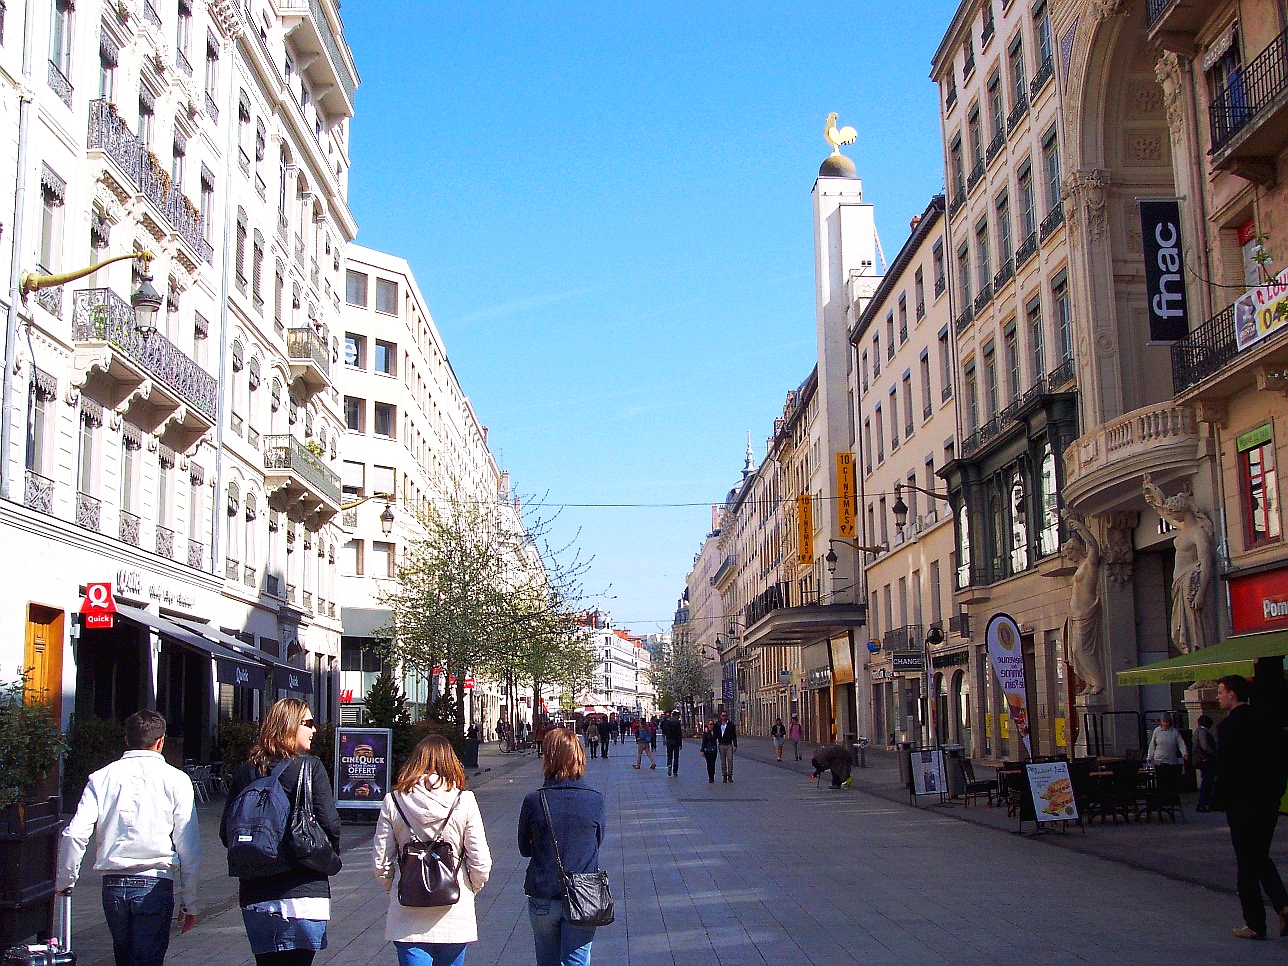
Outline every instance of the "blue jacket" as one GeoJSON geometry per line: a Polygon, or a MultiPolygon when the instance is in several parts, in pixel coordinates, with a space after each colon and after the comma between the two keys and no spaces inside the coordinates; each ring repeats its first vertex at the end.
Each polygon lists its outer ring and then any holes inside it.
{"type": "MultiPolygon", "coordinates": [[[[592,872],[599,870],[599,847],[603,840],[605,821],[605,804],[603,794],[579,780],[561,781],[550,779],[544,785],[565,872],[569,873],[592,872]]],[[[521,855],[530,859],[525,878],[524,891],[527,896],[543,899],[557,899],[563,895],[563,884],[558,871],[553,844],[538,791],[526,795],[522,804],[518,827],[518,846],[521,855]]]]}

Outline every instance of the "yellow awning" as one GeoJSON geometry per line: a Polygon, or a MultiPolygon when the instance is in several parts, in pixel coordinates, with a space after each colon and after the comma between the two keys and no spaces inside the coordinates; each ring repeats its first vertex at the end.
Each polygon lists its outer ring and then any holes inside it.
{"type": "Polygon", "coordinates": [[[1211,680],[1230,674],[1238,674],[1251,678],[1256,659],[1288,655],[1288,631],[1274,631],[1230,637],[1215,645],[1163,661],[1118,673],[1119,685],[1138,685],[1211,680]]]}

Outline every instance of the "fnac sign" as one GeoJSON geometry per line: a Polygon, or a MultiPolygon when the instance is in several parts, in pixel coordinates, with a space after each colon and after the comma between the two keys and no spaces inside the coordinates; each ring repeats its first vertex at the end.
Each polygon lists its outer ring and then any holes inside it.
{"type": "Polygon", "coordinates": [[[113,615],[117,612],[111,582],[87,583],[80,613],[83,615],[83,625],[87,628],[107,629],[113,627],[113,615]]]}

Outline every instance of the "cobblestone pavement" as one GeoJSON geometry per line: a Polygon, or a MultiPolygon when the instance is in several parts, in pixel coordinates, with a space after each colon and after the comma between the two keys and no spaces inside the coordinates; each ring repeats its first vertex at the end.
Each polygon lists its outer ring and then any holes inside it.
{"type": "MultiPolygon", "coordinates": [[[[626,746],[614,745],[608,761],[589,761],[589,780],[606,793],[611,827],[602,856],[617,897],[617,923],[598,932],[593,960],[601,965],[684,966],[774,964],[1205,963],[1241,964],[1283,961],[1288,939],[1267,944],[1234,940],[1229,931],[1240,922],[1234,897],[1069,849],[953,818],[940,809],[917,809],[854,789],[837,792],[817,788],[793,769],[743,756],[734,785],[708,784],[697,748],[686,744],[681,778],[668,778],[663,769],[635,771],[626,746]]],[[[516,852],[515,825],[521,797],[539,783],[538,761],[530,757],[475,783],[495,861],[491,882],[479,896],[480,940],[468,953],[468,963],[519,966],[533,961],[522,881],[526,863],[516,852]]],[[[393,948],[382,941],[387,898],[372,876],[365,846],[346,853],[346,869],[334,879],[330,947],[318,957],[317,964],[395,963],[393,948]]],[[[243,966],[251,963],[237,908],[227,907],[173,941],[168,962],[189,966],[243,966]]],[[[79,918],[100,916],[96,904],[82,899],[79,918]]]]}

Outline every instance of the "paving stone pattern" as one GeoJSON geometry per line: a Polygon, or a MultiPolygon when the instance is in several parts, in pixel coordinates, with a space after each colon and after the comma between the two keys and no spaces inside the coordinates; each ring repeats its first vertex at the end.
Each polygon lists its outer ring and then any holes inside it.
{"type": "MultiPolygon", "coordinates": [[[[732,784],[708,784],[697,748],[686,745],[681,778],[667,778],[664,769],[633,771],[623,745],[606,761],[590,761],[588,778],[607,796],[610,827],[602,858],[617,897],[617,923],[598,932],[592,960],[602,966],[754,966],[758,964],[1118,964],[1283,962],[1288,942],[1258,943],[1234,940],[1229,931],[1240,922],[1234,897],[1067,848],[956,818],[962,810],[918,809],[862,791],[818,789],[794,768],[761,761],[750,742],[732,784]]],[[[526,862],[517,852],[515,829],[520,799],[540,782],[538,761],[529,757],[475,783],[495,862],[491,880],[479,897],[480,939],[467,954],[468,963],[531,966],[533,952],[522,885],[526,862]]],[[[365,844],[346,854],[346,868],[334,881],[330,946],[315,961],[323,964],[394,964],[395,953],[382,939],[387,898],[373,877],[365,844]]],[[[252,963],[237,909],[230,906],[173,941],[168,962],[191,966],[247,966],[252,963]]]]}

